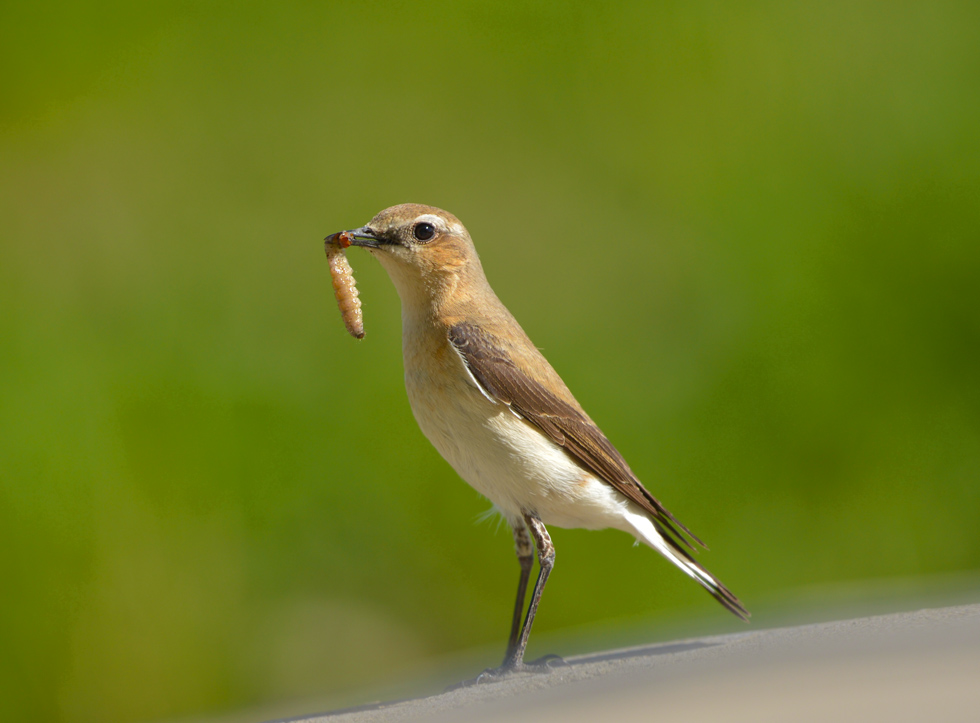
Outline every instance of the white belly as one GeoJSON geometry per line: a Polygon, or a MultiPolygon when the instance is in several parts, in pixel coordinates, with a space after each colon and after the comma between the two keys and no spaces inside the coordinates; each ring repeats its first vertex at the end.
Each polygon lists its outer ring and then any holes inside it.
{"type": "Polygon", "coordinates": [[[584,470],[561,448],[501,403],[492,402],[469,380],[461,359],[452,351],[432,364],[412,364],[413,372],[406,372],[406,385],[413,412],[423,433],[463,479],[492,502],[510,520],[520,519],[524,511],[536,514],[545,524],[592,529],[610,527],[623,528],[627,502],[619,493],[584,470]]]}

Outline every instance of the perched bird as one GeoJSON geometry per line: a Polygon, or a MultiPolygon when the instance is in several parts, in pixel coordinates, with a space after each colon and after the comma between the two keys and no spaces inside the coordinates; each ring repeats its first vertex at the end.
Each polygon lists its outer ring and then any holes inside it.
{"type": "Polygon", "coordinates": [[[351,245],[365,248],[385,267],[402,301],[404,377],[411,407],[422,432],[462,478],[491,501],[512,527],[521,572],[506,656],[499,672],[523,669],[525,648],[541,596],[554,563],[556,553],[545,525],[574,528],[623,530],[656,550],[701,585],[726,608],[744,621],[750,615],[736,596],[692,558],[690,539],[703,546],[641,483],[491,289],[470,236],[456,217],[436,207],[407,203],[383,210],[364,227],[343,232],[351,245]],[[540,568],[523,624],[521,619],[533,561],[532,537],[540,568]]]}

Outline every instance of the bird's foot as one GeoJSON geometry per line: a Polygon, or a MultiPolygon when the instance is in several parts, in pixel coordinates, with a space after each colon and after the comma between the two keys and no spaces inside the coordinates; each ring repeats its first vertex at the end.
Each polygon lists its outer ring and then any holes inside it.
{"type": "Polygon", "coordinates": [[[568,664],[562,657],[555,654],[548,654],[538,659],[525,664],[529,672],[542,673],[547,673],[557,668],[568,667],[568,664]]]}
{"type": "Polygon", "coordinates": [[[557,668],[567,667],[567,663],[558,655],[551,654],[530,662],[510,662],[496,668],[488,668],[476,677],[450,686],[446,690],[454,690],[460,688],[498,682],[510,677],[518,675],[532,675],[549,674],[557,668]]]}

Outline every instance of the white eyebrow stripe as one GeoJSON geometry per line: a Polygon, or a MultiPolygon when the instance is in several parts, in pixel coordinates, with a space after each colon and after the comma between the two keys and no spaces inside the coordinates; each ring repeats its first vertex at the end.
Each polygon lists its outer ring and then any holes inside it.
{"type": "Polygon", "coordinates": [[[416,224],[422,222],[430,223],[440,230],[446,230],[447,226],[445,220],[440,217],[433,214],[424,214],[417,217],[414,222],[416,224]]]}
{"type": "Polygon", "coordinates": [[[424,214],[419,216],[414,220],[413,225],[422,222],[432,223],[436,228],[444,232],[449,231],[457,235],[463,235],[465,231],[464,227],[458,222],[447,222],[447,220],[434,214],[424,214]]]}

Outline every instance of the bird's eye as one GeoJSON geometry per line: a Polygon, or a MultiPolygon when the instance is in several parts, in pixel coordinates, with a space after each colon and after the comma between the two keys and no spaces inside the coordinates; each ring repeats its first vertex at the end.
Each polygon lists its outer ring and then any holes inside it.
{"type": "Polygon", "coordinates": [[[418,222],[413,228],[413,235],[415,239],[422,242],[431,240],[435,234],[435,228],[431,223],[425,222],[418,222]]]}

